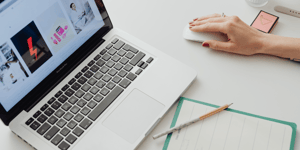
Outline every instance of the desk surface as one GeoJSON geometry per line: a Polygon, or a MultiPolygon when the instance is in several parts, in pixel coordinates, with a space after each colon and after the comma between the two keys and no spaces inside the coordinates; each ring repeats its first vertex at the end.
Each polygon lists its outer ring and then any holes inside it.
{"type": "MultiPolygon", "coordinates": [[[[114,26],[123,30],[192,67],[197,70],[199,76],[183,96],[219,105],[232,102],[235,104],[231,108],[255,114],[287,121],[294,122],[299,125],[300,103],[300,64],[275,57],[259,55],[248,57],[216,51],[207,48],[203,48],[201,44],[187,41],[182,38],[182,31],[185,25],[194,18],[208,14],[224,12],[228,16],[233,15],[237,15],[245,22],[250,25],[258,13],[262,9],[280,17],[279,22],[272,32],[273,34],[300,38],[300,30],[296,28],[300,23],[300,18],[285,15],[274,11],[274,6],[281,5],[294,9],[300,5],[300,1],[296,0],[272,0],[265,6],[261,8],[255,8],[251,7],[243,0],[186,0],[182,1],[166,0],[150,0],[146,1],[136,0],[106,0],[105,4],[114,26]]],[[[175,111],[175,106],[171,110],[140,146],[137,150],[158,150],[162,149],[165,139],[165,137],[153,141],[151,136],[169,128],[175,111]]],[[[8,150],[21,149],[26,150],[31,148],[12,134],[8,128],[0,123],[0,141],[1,148],[8,150]]],[[[295,150],[300,150],[300,138],[296,138],[295,150]]],[[[300,134],[299,129],[296,134],[300,134]]]]}

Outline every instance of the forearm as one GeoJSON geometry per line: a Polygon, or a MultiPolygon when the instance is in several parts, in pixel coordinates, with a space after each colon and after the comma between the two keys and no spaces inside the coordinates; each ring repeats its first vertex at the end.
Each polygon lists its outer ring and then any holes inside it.
{"type": "Polygon", "coordinates": [[[297,61],[300,61],[300,38],[295,38],[278,36],[278,35],[267,34],[262,41],[264,42],[264,46],[261,51],[260,53],[277,56],[279,57],[286,58],[297,61]]]}

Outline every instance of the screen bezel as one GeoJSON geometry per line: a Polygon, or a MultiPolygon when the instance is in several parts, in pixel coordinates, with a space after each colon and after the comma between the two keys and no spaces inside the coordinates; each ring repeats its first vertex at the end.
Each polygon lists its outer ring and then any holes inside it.
{"type": "Polygon", "coordinates": [[[253,21],[250,26],[254,25],[253,24],[258,18],[261,13],[262,12],[266,13],[275,17],[278,17],[276,19],[269,30],[267,31],[269,32],[266,32],[254,27],[256,29],[264,33],[270,33],[276,24],[277,24],[279,17],[269,13],[262,10],[260,10],[260,11],[256,17],[253,21]]]}
{"type": "Polygon", "coordinates": [[[102,38],[105,34],[109,32],[113,27],[113,26],[107,12],[102,0],[94,0],[102,17],[104,22],[104,26],[99,29],[95,34],[80,47],[70,56],[53,71],[30,92],[24,97],[12,108],[7,112],[0,103],[0,117],[4,124],[8,126],[11,121],[20,113],[24,110],[28,112],[31,108],[41,100],[59,83],[87,57],[98,47],[102,44],[104,40],[102,38]]]}

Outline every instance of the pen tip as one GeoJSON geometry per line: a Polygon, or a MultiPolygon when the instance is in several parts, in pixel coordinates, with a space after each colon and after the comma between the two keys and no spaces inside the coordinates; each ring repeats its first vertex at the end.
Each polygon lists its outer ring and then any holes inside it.
{"type": "Polygon", "coordinates": [[[232,103],[228,105],[228,107],[232,105],[234,103],[232,103]]]}

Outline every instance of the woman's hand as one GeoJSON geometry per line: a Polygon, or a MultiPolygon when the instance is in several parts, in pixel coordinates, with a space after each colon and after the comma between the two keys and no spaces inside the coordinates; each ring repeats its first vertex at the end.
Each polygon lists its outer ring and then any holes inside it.
{"type": "Polygon", "coordinates": [[[208,40],[204,41],[202,45],[213,49],[218,50],[234,53],[245,55],[251,55],[259,53],[264,49],[264,42],[266,39],[267,34],[263,33],[252,27],[243,22],[239,17],[235,16],[226,16],[222,18],[220,14],[214,14],[212,15],[204,16],[193,20],[190,24],[190,30],[197,32],[220,32],[224,34],[228,37],[228,42],[222,42],[214,40],[208,40]]]}

